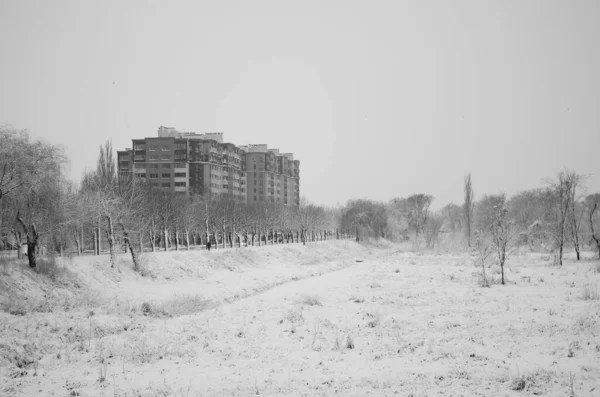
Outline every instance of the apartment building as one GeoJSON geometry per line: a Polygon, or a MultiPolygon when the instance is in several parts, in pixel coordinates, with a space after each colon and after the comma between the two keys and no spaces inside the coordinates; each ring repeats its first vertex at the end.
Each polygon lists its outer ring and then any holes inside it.
{"type": "Polygon", "coordinates": [[[160,126],[157,137],[132,140],[132,148],[117,152],[119,172],[124,173],[132,172],[138,178],[144,179],[153,186],[167,191],[184,192],[206,196],[227,196],[243,202],[268,202],[299,206],[299,161],[294,160],[291,153],[280,154],[276,149],[269,150],[266,145],[237,146],[231,143],[223,143],[223,133],[205,133],[181,132],[173,128],[160,126]]]}
{"type": "Polygon", "coordinates": [[[258,145],[248,145],[246,155],[247,191],[247,203],[264,202],[269,202],[288,205],[299,206],[299,161],[293,159],[293,153],[288,153],[280,154],[278,149],[268,149],[267,145],[262,144],[258,145]]]}

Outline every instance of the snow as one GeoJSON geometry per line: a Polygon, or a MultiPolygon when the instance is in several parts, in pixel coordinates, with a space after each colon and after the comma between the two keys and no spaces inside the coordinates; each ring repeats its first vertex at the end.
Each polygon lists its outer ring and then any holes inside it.
{"type": "MultiPolygon", "coordinates": [[[[146,278],[134,273],[127,255],[120,256],[117,269],[110,270],[107,257],[74,258],[64,263],[71,276],[53,289],[28,271],[2,272],[3,287],[23,293],[79,299],[81,303],[69,309],[21,316],[0,313],[0,395],[156,396],[161,395],[194,396],[280,396],[495,395],[571,395],[571,383],[576,396],[600,396],[600,300],[582,300],[583,288],[600,284],[600,273],[595,271],[597,261],[567,259],[563,268],[554,267],[545,255],[521,254],[509,259],[506,285],[479,286],[480,271],[469,254],[404,253],[399,246],[340,241],[237,249],[145,254],[146,278]],[[197,296],[208,303],[192,314],[171,317],[142,315],[141,304],[183,306],[197,296]],[[40,363],[17,367],[13,356],[28,357],[40,363]]],[[[488,271],[498,281],[498,268],[488,271]]]]}

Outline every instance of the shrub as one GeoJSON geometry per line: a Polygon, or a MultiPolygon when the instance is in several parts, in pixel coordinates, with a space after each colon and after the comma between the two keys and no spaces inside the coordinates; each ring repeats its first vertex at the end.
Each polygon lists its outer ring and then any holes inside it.
{"type": "Polygon", "coordinates": [[[551,382],[551,374],[548,372],[541,369],[535,372],[518,376],[513,379],[510,385],[510,389],[517,391],[522,391],[531,392],[536,395],[543,394],[546,388],[551,382]]]}
{"type": "Polygon", "coordinates": [[[381,315],[379,311],[374,311],[370,313],[367,313],[367,317],[371,319],[369,321],[367,324],[368,327],[373,328],[377,327],[381,321],[382,316],[381,315]]]}
{"type": "Polygon", "coordinates": [[[322,306],[322,305],[318,296],[314,295],[305,295],[299,298],[299,303],[300,303],[311,306],[322,306]]]}
{"type": "Polygon", "coordinates": [[[296,323],[303,323],[304,319],[303,314],[301,308],[300,310],[296,309],[291,309],[293,310],[289,310],[279,322],[281,324],[286,321],[293,324],[296,323]]]}
{"type": "Polygon", "coordinates": [[[54,280],[59,270],[56,261],[55,255],[51,254],[46,257],[38,257],[36,263],[36,273],[43,274],[54,280]]]}

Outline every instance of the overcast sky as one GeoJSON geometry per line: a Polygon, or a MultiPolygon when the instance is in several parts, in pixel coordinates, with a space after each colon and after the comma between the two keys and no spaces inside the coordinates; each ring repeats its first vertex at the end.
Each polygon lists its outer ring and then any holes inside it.
{"type": "Polygon", "coordinates": [[[504,192],[509,194],[543,185],[541,180],[566,167],[591,176],[587,183],[591,191],[600,191],[600,1],[531,1],[527,0],[501,1],[258,1],[55,1],[0,0],[0,121],[31,132],[33,136],[64,146],[71,160],[70,177],[79,179],[83,171],[94,167],[99,145],[110,138],[116,150],[131,146],[131,138],[154,137],[160,124],[196,132],[225,132],[225,140],[234,144],[263,143],[294,155],[301,163],[301,194],[320,204],[333,205],[355,197],[387,200],[420,192],[433,194],[435,207],[462,202],[463,175],[471,171],[476,195],[504,192]]]}

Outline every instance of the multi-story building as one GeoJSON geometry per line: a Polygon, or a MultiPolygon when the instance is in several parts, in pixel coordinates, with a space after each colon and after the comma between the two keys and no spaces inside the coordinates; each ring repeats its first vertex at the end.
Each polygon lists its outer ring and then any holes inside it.
{"type": "Polygon", "coordinates": [[[280,154],[278,149],[268,149],[264,143],[259,145],[248,145],[246,155],[247,191],[247,202],[252,203],[265,201],[275,203],[298,206],[299,204],[299,161],[293,159],[293,153],[280,154]]]}
{"type": "Polygon", "coordinates": [[[153,186],[164,190],[209,196],[228,196],[247,203],[268,202],[299,206],[299,161],[294,160],[291,153],[280,154],[276,149],[267,150],[267,145],[236,146],[230,143],[223,143],[223,133],[209,133],[201,134],[182,132],[170,127],[159,127],[158,137],[131,140],[133,147],[117,152],[119,173],[133,172],[136,177],[144,179],[153,186]]]}

